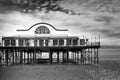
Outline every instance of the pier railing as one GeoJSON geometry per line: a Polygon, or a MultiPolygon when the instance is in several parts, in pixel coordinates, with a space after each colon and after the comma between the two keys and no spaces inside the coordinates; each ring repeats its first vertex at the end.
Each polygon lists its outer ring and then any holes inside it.
{"type": "Polygon", "coordinates": [[[85,45],[89,46],[100,46],[100,42],[90,42],[85,45]]]}

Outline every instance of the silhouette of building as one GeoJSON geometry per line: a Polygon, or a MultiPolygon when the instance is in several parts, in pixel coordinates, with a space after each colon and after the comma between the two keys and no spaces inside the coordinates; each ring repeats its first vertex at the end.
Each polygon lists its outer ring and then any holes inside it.
{"type": "Polygon", "coordinates": [[[41,63],[56,64],[74,64],[72,63],[79,64],[98,64],[99,60],[99,55],[100,42],[90,42],[89,39],[84,38],[86,37],[81,37],[81,38],[77,36],[70,36],[67,34],[65,33],[69,30],[65,29],[58,29],[51,25],[52,24],[44,23],[38,23],[36,24],[35,24],[28,29],[17,30],[17,31],[19,34],[20,35],[8,36],[3,36],[1,41],[2,41],[0,48],[1,63],[2,65],[21,64],[37,64],[41,63]]]}

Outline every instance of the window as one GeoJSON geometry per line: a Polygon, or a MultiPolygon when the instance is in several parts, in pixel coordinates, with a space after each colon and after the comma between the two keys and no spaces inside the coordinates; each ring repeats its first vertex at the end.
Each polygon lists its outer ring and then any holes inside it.
{"type": "Polygon", "coordinates": [[[85,39],[80,39],[80,45],[84,45],[85,43],[85,39]]]}
{"type": "Polygon", "coordinates": [[[19,39],[19,46],[23,46],[23,39],[19,39]]]}
{"type": "Polygon", "coordinates": [[[67,45],[71,45],[71,39],[67,39],[67,45]]]}
{"type": "Polygon", "coordinates": [[[37,46],[37,40],[34,40],[34,46],[37,46]]]}
{"type": "Polygon", "coordinates": [[[50,34],[50,30],[46,27],[45,26],[41,26],[39,27],[35,30],[35,34],[50,34]]]}
{"type": "Polygon", "coordinates": [[[59,45],[64,45],[64,40],[62,39],[59,40],[59,45]]]}
{"type": "Polygon", "coordinates": [[[49,40],[45,40],[45,46],[48,46],[49,40]]]}
{"type": "Polygon", "coordinates": [[[4,42],[5,46],[9,46],[10,44],[10,40],[5,40],[5,44],[4,42]]]}
{"type": "Polygon", "coordinates": [[[57,45],[58,44],[58,40],[56,39],[53,40],[53,45],[57,45]]]}
{"type": "Polygon", "coordinates": [[[73,45],[77,45],[78,44],[78,40],[77,39],[73,39],[73,45]]]}
{"type": "Polygon", "coordinates": [[[39,46],[44,46],[44,40],[39,40],[39,46]]]}
{"type": "Polygon", "coordinates": [[[16,45],[16,41],[15,40],[11,40],[11,46],[15,46],[16,45]]]}
{"type": "Polygon", "coordinates": [[[29,40],[30,39],[26,39],[25,42],[25,46],[29,46],[30,45],[29,40]]]}

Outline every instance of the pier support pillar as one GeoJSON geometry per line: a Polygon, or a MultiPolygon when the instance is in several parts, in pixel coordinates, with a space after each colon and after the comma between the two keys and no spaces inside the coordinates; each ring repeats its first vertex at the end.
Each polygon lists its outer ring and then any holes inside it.
{"type": "Polygon", "coordinates": [[[69,63],[69,50],[67,50],[67,63],[69,63]]]}
{"type": "Polygon", "coordinates": [[[24,63],[23,62],[23,55],[21,49],[20,51],[20,64],[24,63]]]}
{"type": "Polygon", "coordinates": [[[50,49],[49,54],[49,63],[52,64],[52,51],[50,49]]]}
{"type": "Polygon", "coordinates": [[[59,51],[57,51],[57,62],[59,65],[59,51]]]}
{"type": "Polygon", "coordinates": [[[5,56],[6,64],[8,67],[8,59],[9,57],[8,50],[5,50],[5,56]]]}
{"type": "Polygon", "coordinates": [[[14,66],[14,58],[15,50],[12,50],[12,63],[14,66]]]}
{"type": "Polygon", "coordinates": [[[85,51],[81,50],[81,64],[84,64],[84,52],[85,51]]]}
{"type": "Polygon", "coordinates": [[[24,65],[26,62],[25,51],[24,49],[23,53],[24,57],[23,61],[24,59],[24,65]]]}
{"type": "Polygon", "coordinates": [[[92,56],[93,52],[92,54],[92,48],[90,49],[91,51],[90,50],[91,58],[91,65],[93,62],[93,54],[92,56]]]}
{"type": "Polygon", "coordinates": [[[63,65],[65,62],[65,52],[63,50],[63,65]]]}

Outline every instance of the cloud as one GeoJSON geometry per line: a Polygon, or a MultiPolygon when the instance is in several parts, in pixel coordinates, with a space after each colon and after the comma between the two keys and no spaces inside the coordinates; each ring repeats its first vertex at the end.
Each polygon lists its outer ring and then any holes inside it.
{"type": "MultiPolygon", "coordinates": [[[[47,22],[53,25],[57,28],[68,28],[69,30],[69,34],[74,35],[81,35],[79,36],[85,35],[90,37],[91,36],[97,35],[99,34],[101,35],[103,39],[101,40],[104,42],[106,42],[106,44],[112,44],[110,43],[111,41],[114,45],[114,42],[118,41],[116,42],[120,43],[119,38],[120,40],[120,25],[120,19],[119,10],[120,4],[119,6],[120,1],[118,0],[111,0],[112,2],[112,3],[108,1],[104,0],[58,0],[58,2],[54,2],[49,5],[51,6],[46,6],[50,3],[46,2],[43,2],[42,6],[38,5],[42,8],[41,9],[37,6],[38,7],[37,9],[33,9],[34,13],[30,10],[32,6],[28,9],[28,6],[23,6],[20,1],[13,4],[8,5],[1,3],[3,5],[0,5],[0,33],[2,34],[6,31],[10,31],[11,29],[14,33],[16,29],[24,29],[28,28],[32,25],[39,22],[47,22]],[[20,11],[25,9],[27,9],[32,12],[24,13],[20,11]],[[109,5],[109,10],[114,10],[110,12],[107,10],[106,10],[109,5]],[[115,9],[116,11],[115,13],[114,11],[115,9]],[[20,3],[20,5],[17,4],[20,3]],[[48,10],[47,12],[45,11],[48,10]],[[18,5],[15,5],[16,4],[18,5]],[[43,6],[45,7],[42,7],[43,6]],[[106,11],[103,11],[104,10],[106,11]]],[[[12,0],[15,1],[17,0],[12,0]]],[[[37,2],[32,2],[35,3],[37,2]]],[[[43,0],[45,1],[47,0],[43,0]]]]}
{"type": "MultiPolygon", "coordinates": [[[[120,31],[117,29],[107,29],[109,30],[105,29],[100,29],[102,30],[98,29],[100,30],[95,30],[98,31],[106,37],[117,39],[120,39],[120,31]]],[[[120,30],[120,27],[119,28],[120,30]]]]}
{"type": "Polygon", "coordinates": [[[110,25],[114,18],[112,16],[108,16],[100,15],[101,16],[97,16],[97,18],[95,20],[99,22],[104,22],[106,26],[109,25],[110,25]]]}

